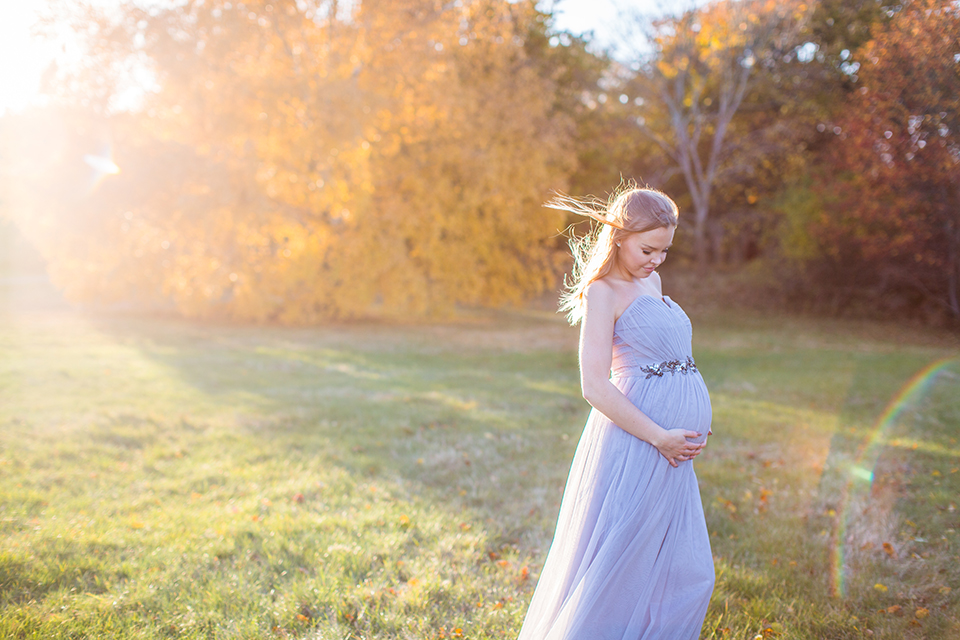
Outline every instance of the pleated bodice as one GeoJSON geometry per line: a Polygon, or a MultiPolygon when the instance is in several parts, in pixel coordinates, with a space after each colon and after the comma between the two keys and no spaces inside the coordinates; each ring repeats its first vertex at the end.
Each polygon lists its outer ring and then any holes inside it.
{"type": "Polygon", "coordinates": [[[646,377],[649,373],[641,368],[673,361],[686,362],[688,358],[692,360],[692,324],[681,307],[665,296],[661,299],[647,295],[640,295],[631,303],[616,322],[613,343],[613,377],[622,378],[635,376],[646,377]]]}

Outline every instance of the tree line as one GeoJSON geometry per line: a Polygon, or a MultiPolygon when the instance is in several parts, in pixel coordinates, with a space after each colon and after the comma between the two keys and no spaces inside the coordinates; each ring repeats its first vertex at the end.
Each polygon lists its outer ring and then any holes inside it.
{"type": "Polygon", "coordinates": [[[699,270],[728,266],[764,270],[786,301],[830,309],[919,315],[934,321],[960,321],[960,9],[946,0],[738,0],[721,0],[670,15],[624,18],[636,48],[613,56],[592,50],[588,39],[555,30],[551,13],[532,1],[330,0],[193,0],[170,7],[125,3],[114,10],[76,2],[49,20],[68,23],[87,48],[82,63],[50,68],[45,79],[49,107],[1,118],[3,195],[0,208],[45,255],[54,281],[76,300],[170,310],[192,317],[295,323],[341,318],[443,315],[460,305],[503,305],[554,289],[569,262],[561,230],[577,222],[540,205],[555,191],[602,195],[623,178],[664,189],[681,204],[686,259],[699,270]]]}

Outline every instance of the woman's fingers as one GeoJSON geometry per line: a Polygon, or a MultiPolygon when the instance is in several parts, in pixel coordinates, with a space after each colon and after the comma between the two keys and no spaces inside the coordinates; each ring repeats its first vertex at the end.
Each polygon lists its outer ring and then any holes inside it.
{"type": "Polygon", "coordinates": [[[691,460],[701,453],[706,445],[706,441],[698,443],[692,443],[688,442],[681,455],[676,459],[683,461],[691,460]]]}
{"type": "Polygon", "coordinates": [[[705,442],[691,442],[690,439],[700,437],[703,433],[690,430],[670,430],[668,440],[660,444],[658,448],[662,454],[672,467],[677,467],[679,462],[683,462],[691,460],[701,452],[705,446],[705,442]]]}

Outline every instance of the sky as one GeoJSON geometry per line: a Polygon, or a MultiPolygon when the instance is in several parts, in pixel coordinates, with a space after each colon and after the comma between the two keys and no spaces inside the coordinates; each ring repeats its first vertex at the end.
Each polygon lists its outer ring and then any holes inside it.
{"type": "MultiPolygon", "coordinates": [[[[19,111],[37,102],[37,94],[41,76],[56,54],[56,45],[32,36],[31,29],[39,13],[46,4],[46,0],[18,0],[5,4],[0,25],[0,115],[8,111],[19,111]]],[[[560,30],[576,33],[593,32],[597,45],[608,46],[615,38],[618,10],[624,7],[645,12],[655,12],[663,5],[678,4],[680,0],[554,0],[555,26],[560,30]]],[[[543,0],[545,6],[552,0],[543,0]]]]}
{"type": "Polygon", "coordinates": [[[53,56],[54,52],[51,47],[31,37],[30,28],[35,19],[35,8],[41,3],[34,0],[21,0],[17,2],[7,3],[3,10],[4,18],[0,23],[0,113],[9,109],[18,110],[28,106],[35,97],[42,72],[53,56]]]}

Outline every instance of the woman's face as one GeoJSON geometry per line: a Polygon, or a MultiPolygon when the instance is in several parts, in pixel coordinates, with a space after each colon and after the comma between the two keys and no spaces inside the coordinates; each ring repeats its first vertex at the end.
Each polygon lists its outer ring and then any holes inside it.
{"type": "Polygon", "coordinates": [[[672,243],[676,227],[670,226],[642,232],[629,234],[621,240],[618,252],[618,263],[624,274],[634,278],[646,278],[665,260],[668,250],[672,243]]]}

